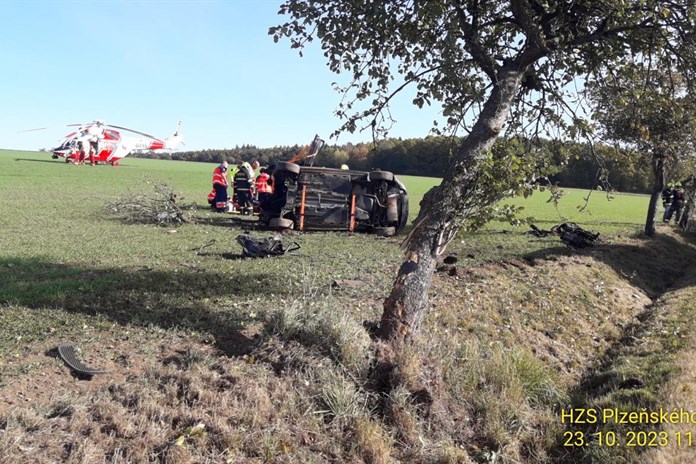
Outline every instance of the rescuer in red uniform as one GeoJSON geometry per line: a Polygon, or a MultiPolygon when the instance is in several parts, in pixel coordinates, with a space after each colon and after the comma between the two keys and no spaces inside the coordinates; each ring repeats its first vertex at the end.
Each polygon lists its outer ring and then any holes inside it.
{"type": "Polygon", "coordinates": [[[266,168],[261,168],[259,176],[256,178],[255,182],[258,199],[260,205],[264,205],[263,204],[273,192],[273,188],[271,184],[271,180],[270,176],[267,172],[266,168]]]}
{"type": "Polygon", "coordinates": [[[214,204],[216,211],[223,212],[226,210],[228,199],[227,187],[229,186],[227,175],[228,162],[223,160],[222,164],[216,167],[213,174],[213,188],[215,192],[214,204]]]}

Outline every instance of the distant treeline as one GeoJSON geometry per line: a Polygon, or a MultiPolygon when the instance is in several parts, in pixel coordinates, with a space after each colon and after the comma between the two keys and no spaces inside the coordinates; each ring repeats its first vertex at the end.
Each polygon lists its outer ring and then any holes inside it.
{"type": "MultiPolygon", "coordinates": [[[[448,165],[452,148],[457,146],[458,138],[430,136],[425,138],[413,139],[392,138],[380,141],[376,146],[371,143],[362,143],[324,146],[314,165],[337,168],[346,163],[351,169],[362,170],[381,169],[404,175],[442,177],[448,165]]],[[[556,148],[557,144],[542,141],[551,181],[565,187],[592,188],[598,185],[607,186],[606,181],[616,190],[626,192],[649,193],[652,176],[650,169],[639,155],[621,152],[607,147],[595,147],[595,153],[591,154],[589,147],[581,144],[564,145],[562,149],[556,148]],[[604,168],[600,170],[600,162],[604,168]]],[[[243,145],[230,149],[213,149],[197,151],[183,151],[168,153],[145,153],[131,155],[146,158],[179,160],[212,163],[218,163],[226,160],[233,164],[258,160],[262,166],[278,160],[289,160],[302,150],[300,145],[262,148],[251,145],[243,145]]]]}

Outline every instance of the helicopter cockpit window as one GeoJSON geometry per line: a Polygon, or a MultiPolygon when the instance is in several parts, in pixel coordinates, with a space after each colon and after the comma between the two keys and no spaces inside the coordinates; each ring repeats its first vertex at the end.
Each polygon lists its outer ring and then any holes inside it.
{"type": "Polygon", "coordinates": [[[59,148],[65,149],[68,148],[72,148],[76,146],[77,142],[75,139],[69,139],[65,141],[64,141],[59,148]]]}
{"type": "Polygon", "coordinates": [[[120,138],[120,134],[118,132],[111,130],[105,130],[104,133],[105,139],[110,140],[117,140],[120,138]]]}

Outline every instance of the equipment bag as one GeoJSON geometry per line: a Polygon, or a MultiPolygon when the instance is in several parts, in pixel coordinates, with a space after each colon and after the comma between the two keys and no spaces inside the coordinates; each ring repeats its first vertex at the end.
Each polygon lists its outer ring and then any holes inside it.
{"type": "Polygon", "coordinates": [[[567,222],[553,227],[552,230],[557,234],[558,234],[562,242],[568,246],[574,248],[582,248],[594,246],[598,240],[600,233],[592,233],[583,229],[575,223],[567,222]]]}
{"type": "Polygon", "coordinates": [[[279,235],[264,239],[255,239],[246,234],[242,235],[239,235],[236,239],[243,249],[242,256],[250,258],[257,258],[275,256],[280,256],[296,250],[300,248],[300,244],[293,243],[294,247],[286,248],[283,246],[282,239],[279,235]]]}

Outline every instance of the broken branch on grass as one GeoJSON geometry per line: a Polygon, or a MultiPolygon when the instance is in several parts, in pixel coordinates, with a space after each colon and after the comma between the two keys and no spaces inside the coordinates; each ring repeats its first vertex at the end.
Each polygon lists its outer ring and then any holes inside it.
{"type": "Polygon", "coordinates": [[[166,182],[156,182],[153,186],[153,194],[134,194],[130,192],[128,197],[106,202],[106,207],[109,212],[122,215],[127,222],[138,223],[151,223],[161,225],[178,225],[196,222],[188,216],[177,200],[177,195],[166,182]]]}

